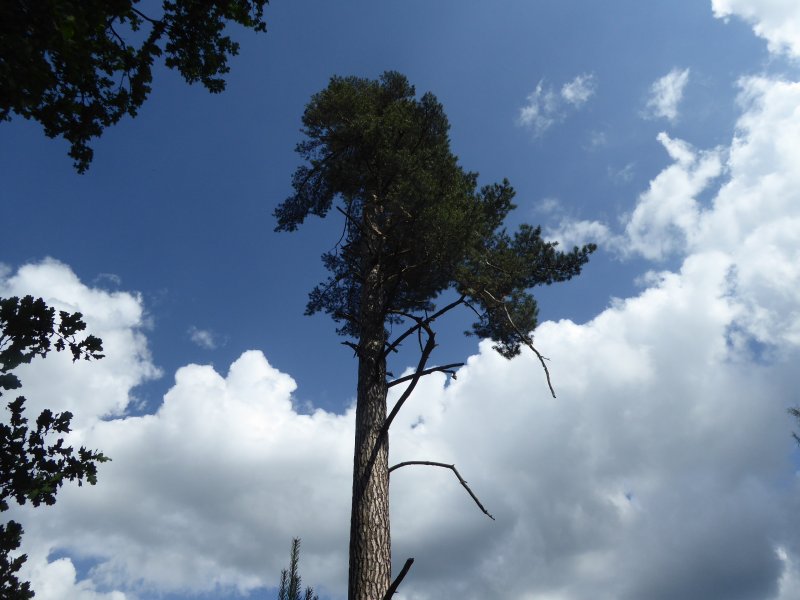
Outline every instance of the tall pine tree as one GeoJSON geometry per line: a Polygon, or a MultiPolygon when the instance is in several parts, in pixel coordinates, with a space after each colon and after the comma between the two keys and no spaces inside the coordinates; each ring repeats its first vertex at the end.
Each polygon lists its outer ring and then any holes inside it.
{"type": "Polygon", "coordinates": [[[502,224],[513,207],[514,190],[507,181],[478,188],[476,173],[463,171],[450,149],[449,125],[441,105],[430,92],[419,98],[403,74],[388,71],[378,81],[352,77],[333,77],[327,88],[312,97],[303,116],[305,139],[296,147],[304,162],[293,175],[294,193],[275,210],[279,231],[293,231],[310,215],[325,217],[333,207],[344,217],[345,229],[341,242],[322,258],[331,276],[312,291],[306,313],[323,311],[331,315],[358,358],[357,402],[349,559],[349,600],[374,600],[383,598],[390,586],[391,557],[389,511],[388,427],[422,375],[447,367],[427,367],[436,342],[432,322],[459,306],[471,308],[477,317],[470,333],[494,341],[496,350],[509,359],[519,353],[522,344],[533,348],[531,334],[537,323],[537,305],[530,288],[566,280],[580,273],[594,245],[562,252],[541,237],[540,229],[525,224],[512,234],[502,224]],[[387,417],[387,357],[407,339],[420,340],[421,354],[418,365],[398,403],[387,417]],[[454,291],[453,300],[441,307],[441,294],[454,291]],[[390,339],[389,327],[406,329],[397,338],[390,339]]]}

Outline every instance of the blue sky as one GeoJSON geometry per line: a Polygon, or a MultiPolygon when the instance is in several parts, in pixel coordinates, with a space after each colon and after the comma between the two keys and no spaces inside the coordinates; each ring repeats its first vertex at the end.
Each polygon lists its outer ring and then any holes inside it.
{"type": "MultiPolygon", "coordinates": [[[[800,10],[794,0],[509,2],[276,2],[267,8],[268,34],[235,33],[241,45],[224,94],[213,96],[160,69],[140,115],[105,131],[87,175],[74,174],[63,141],[46,139],[36,124],[17,119],[0,125],[0,166],[4,214],[0,253],[0,295],[31,293],[85,313],[91,328],[106,341],[109,357],[95,364],[74,366],[53,356],[21,373],[31,405],[71,409],[76,415],[75,439],[112,455],[95,488],[65,489],[56,507],[19,512],[28,532],[29,575],[41,599],[270,598],[294,535],[304,538],[303,576],[329,599],[345,595],[355,362],[325,316],[303,317],[307,292],[325,276],[318,257],[337,241],[341,225],[336,216],[310,221],[294,234],[274,233],[273,208],[289,194],[303,107],[333,74],[375,77],[389,68],[405,73],[419,91],[436,93],[450,118],[453,150],[484,184],[507,177],[519,193],[510,225],[530,221],[567,246],[594,240],[601,247],[578,280],[540,291],[539,348],[550,358],[558,400],[549,399],[542,374],[529,354],[507,363],[463,332],[470,315],[457,315],[441,324],[437,362],[469,361],[452,386],[433,375],[417,390],[392,439],[392,458],[454,461],[499,522],[487,522],[447,474],[408,470],[392,476],[394,560],[418,559],[399,594],[405,599],[518,597],[540,600],[675,598],[786,600],[800,596],[797,457],[786,407],[797,404],[800,336],[800,10]]],[[[398,374],[417,360],[410,349],[391,366],[398,374]]]]}

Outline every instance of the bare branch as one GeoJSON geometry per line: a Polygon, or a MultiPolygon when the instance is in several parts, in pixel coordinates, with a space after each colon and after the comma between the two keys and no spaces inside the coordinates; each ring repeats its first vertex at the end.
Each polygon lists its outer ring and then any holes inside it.
{"type": "Polygon", "coordinates": [[[410,378],[410,383],[393,407],[382,427],[378,439],[379,441],[387,434],[392,422],[405,402],[410,396],[417,384],[419,380],[424,374],[425,368],[430,355],[435,347],[435,334],[427,323],[421,326],[426,330],[428,338],[419,360],[417,368],[410,378]]]}
{"type": "Polygon", "coordinates": [[[392,582],[384,596],[383,600],[390,600],[392,596],[396,593],[397,589],[402,581],[405,577],[410,569],[414,561],[414,558],[408,558],[400,572],[393,582],[392,582]]]}
{"type": "Polygon", "coordinates": [[[464,303],[468,308],[472,310],[480,320],[483,316],[471,303],[465,300],[464,303]]]}
{"type": "Polygon", "coordinates": [[[125,41],[114,28],[113,23],[114,19],[113,18],[108,21],[107,27],[117,39],[119,42],[119,47],[124,51],[126,47],[125,41]]]}
{"type": "Polygon", "coordinates": [[[161,25],[163,22],[160,20],[153,19],[134,7],[131,7],[131,11],[137,14],[138,16],[154,25],[161,25]]]}
{"type": "Polygon", "coordinates": [[[336,205],[335,209],[339,212],[345,217],[346,221],[350,223],[358,229],[359,229],[363,232],[363,226],[361,223],[357,223],[349,213],[345,211],[340,207],[336,205]]]}
{"type": "Polygon", "coordinates": [[[455,465],[438,462],[426,461],[406,461],[397,464],[389,468],[388,472],[390,473],[400,467],[412,465],[435,466],[445,468],[452,470],[459,481],[469,494],[481,511],[494,521],[495,519],[482,504],[455,467],[455,465]]]}
{"type": "Polygon", "coordinates": [[[365,470],[364,471],[365,477],[370,473],[378,454],[379,449],[387,438],[389,429],[394,419],[399,412],[405,402],[410,396],[422,375],[430,355],[435,347],[435,334],[428,324],[424,323],[421,325],[426,331],[428,335],[428,340],[421,354],[417,368],[411,378],[410,383],[393,407],[390,413],[384,422],[378,434],[365,470]]]}
{"type": "Polygon", "coordinates": [[[533,345],[529,340],[525,340],[526,345],[534,352],[539,360],[542,367],[545,373],[548,386],[550,390],[552,397],[556,399],[556,394],[553,387],[549,371],[545,361],[549,360],[541,354],[533,345]]]}
{"type": "MultiPolygon", "coordinates": [[[[455,369],[464,365],[464,363],[452,363],[450,364],[426,369],[419,373],[420,377],[428,375],[435,372],[444,372],[450,374],[455,380],[456,376],[455,369]]],[[[387,387],[392,387],[410,380],[415,377],[416,373],[410,375],[404,376],[388,383],[387,387]]]]}

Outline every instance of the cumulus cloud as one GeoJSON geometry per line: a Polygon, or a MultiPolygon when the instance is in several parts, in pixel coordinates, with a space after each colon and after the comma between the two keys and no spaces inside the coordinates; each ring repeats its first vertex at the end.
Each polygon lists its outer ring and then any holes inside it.
{"type": "Polygon", "coordinates": [[[346,542],[351,446],[346,442],[353,437],[352,414],[336,415],[321,411],[302,416],[292,410],[291,393],[296,387],[292,378],[272,368],[261,352],[244,352],[223,376],[209,366],[189,365],[177,371],[174,383],[156,414],[102,422],[86,438],[114,459],[102,469],[98,487],[65,490],[57,505],[45,516],[30,517],[29,536],[40,543],[98,560],[91,576],[98,584],[142,592],[189,591],[199,592],[230,588],[246,591],[263,584],[275,585],[292,536],[304,536],[304,576],[340,589],[345,568],[341,559],[331,560],[346,542]]]}
{"type": "MultiPolygon", "coordinates": [[[[640,195],[633,209],[623,220],[624,231],[617,232],[609,225],[597,222],[565,219],[548,231],[553,239],[575,238],[570,232],[592,232],[622,256],[639,255],[655,261],[713,248],[737,255],[760,256],[758,267],[737,267],[739,276],[784,282],[774,295],[765,293],[759,303],[787,297],[786,289],[795,289],[794,255],[775,252],[775,248],[791,248],[795,243],[800,215],[800,173],[796,167],[800,162],[800,123],[796,117],[796,108],[800,103],[800,83],[757,77],[741,79],[738,102],[743,111],[730,146],[701,150],[662,131],[657,138],[672,162],[652,179],[647,190],[640,195]]],[[[790,310],[790,306],[784,303],[782,311],[790,310]]]]}
{"type": "Polygon", "coordinates": [[[575,110],[583,106],[597,90],[596,78],[590,74],[582,74],[564,85],[557,91],[542,80],[528,96],[525,105],[520,110],[517,123],[531,131],[535,137],[540,137],[551,127],[565,118],[567,113],[568,109],[575,110]]]}
{"type": "Polygon", "coordinates": [[[649,98],[646,105],[645,116],[652,118],[665,118],[671,121],[677,120],[679,113],[679,105],[683,98],[685,88],[689,80],[690,68],[682,70],[675,68],[666,75],[658,79],[651,85],[649,98]]]}
{"type": "Polygon", "coordinates": [[[5,515],[24,523],[23,549],[29,556],[23,576],[31,580],[38,596],[48,600],[133,600],[172,591],[248,590],[261,585],[275,585],[292,536],[304,536],[304,574],[334,590],[341,589],[346,571],[340,552],[346,546],[352,442],[352,413],[337,415],[320,411],[301,416],[292,409],[293,379],[271,367],[261,352],[244,352],[223,377],[208,366],[189,365],[176,372],[175,382],[156,414],[134,417],[124,416],[135,386],[159,374],[150,357],[142,328],[144,312],[140,295],[122,292],[111,293],[84,285],[66,265],[50,259],[21,267],[15,274],[6,268],[0,284],[0,296],[38,294],[55,307],[83,312],[89,331],[103,338],[107,357],[99,361],[73,363],[54,354],[18,370],[33,415],[42,407],[73,411],[75,428],[67,442],[101,450],[113,460],[101,466],[98,486],[64,486],[54,507],[15,507],[5,515]],[[95,565],[86,577],[79,576],[74,560],[95,565]],[[324,520],[310,518],[319,511],[324,520]]]}
{"type": "MultiPolygon", "coordinates": [[[[145,316],[140,295],[127,292],[110,292],[83,284],[69,267],[53,259],[47,259],[39,263],[26,265],[14,273],[8,268],[0,270],[0,297],[32,295],[43,298],[49,305],[61,310],[82,312],[89,332],[102,338],[106,357],[98,361],[73,363],[67,353],[51,353],[48,357],[20,367],[15,371],[24,385],[19,392],[27,397],[27,416],[34,419],[44,407],[57,411],[70,410],[74,415],[72,422],[74,430],[66,439],[70,445],[92,447],[91,436],[102,419],[123,416],[132,399],[131,390],[140,384],[159,376],[160,372],[152,363],[144,332],[145,316]]],[[[14,510],[2,516],[20,520],[27,531],[23,539],[29,558],[25,566],[27,576],[33,581],[37,597],[46,600],[133,600],[131,596],[118,591],[102,592],[88,579],[79,580],[71,559],[64,558],[48,562],[47,557],[52,547],[52,539],[38,540],[34,532],[36,519],[52,509],[44,507],[26,517],[26,510],[14,510]]]]}
{"type": "Polygon", "coordinates": [[[39,551],[46,546],[40,546],[35,549],[35,554],[29,554],[26,569],[34,585],[35,597],[40,600],[136,600],[136,596],[130,593],[126,593],[116,590],[105,592],[98,590],[95,582],[90,579],[79,579],[75,566],[70,558],[60,558],[50,561],[39,551]]]}
{"type": "Polygon", "coordinates": [[[660,260],[683,250],[688,238],[695,234],[701,210],[697,198],[722,171],[722,149],[698,152],[685,141],[674,139],[662,131],[657,138],[674,162],[652,180],[647,191],[641,195],[635,208],[627,221],[624,242],[619,242],[625,253],[638,253],[651,260],[660,260]]]}
{"type": "Polygon", "coordinates": [[[441,598],[448,590],[459,597],[658,598],[694,597],[763,599],[775,595],[784,567],[773,544],[788,509],[771,480],[782,472],[791,477],[786,417],[775,375],[788,376],[791,363],[746,371],[726,342],[726,332],[738,314],[736,303],[726,295],[729,260],[721,254],[711,253],[689,259],[678,273],[663,274],[659,282],[635,298],[619,302],[589,323],[547,322],[538,331],[537,344],[549,354],[559,399],[549,399],[532,355],[505,362],[484,345],[449,387],[424,392],[407,418],[423,419],[425,428],[402,426],[395,432],[395,447],[415,440],[413,457],[442,454],[454,461],[499,520],[497,524],[484,523],[465,499],[448,495],[436,472],[407,473],[393,480],[396,543],[403,556],[414,554],[422,567],[406,586],[406,598],[441,598]]]}
{"type": "Polygon", "coordinates": [[[713,12],[716,17],[726,19],[732,16],[738,16],[752,25],[755,33],[759,36],[767,40],[769,50],[774,53],[787,55],[796,58],[800,58],[800,4],[794,0],[772,0],[768,2],[752,0],[711,0],[713,12]]]}
{"type": "Polygon", "coordinates": [[[37,414],[44,407],[52,407],[55,400],[60,408],[75,413],[75,426],[81,428],[95,419],[123,415],[130,401],[130,390],[141,383],[160,376],[160,372],[152,363],[144,331],[146,319],[141,297],[135,293],[117,291],[113,292],[90,287],[81,282],[69,267],[53,259],[47,259],[39,263],[26,265],[13,274],[7,273],[0,277],[0,297],[32,295],[43,298],[50,306],[70,312],[82,311],[89,332],[103,339],[105,358],[99,361],[80,361],[73,363],[68,353],[53,353],[44,360],[22,366],[16,371],[24,385],[22,392],[27,397],[29,410],[37,414]]]}
{"type": "Polygon", "coordinates": [[[796,108],[800,103],[800,83],[749,77],[741,81],[739,101],[745,112],[738,122],[736,134],[729,149],[700,152],[661,133],[660,139],[675,162],[657,176],[640,199],[626,225],[624,243],[630,251],[652,259],[660,259],[677,252],[696,253],[712,249],[723,251],[734,259],[732,278],[740,287],[738,294],[748,305],[748,329],[759,341],[772,343],[779,339],[794,343],[800,341],[799,305],[800,273],[797,266],[800,262],[800,171],[800,123],[796,117],[796,108]],[[711,201],[705,205],[696,199],[723,172],[728,175],[711,201]]]}

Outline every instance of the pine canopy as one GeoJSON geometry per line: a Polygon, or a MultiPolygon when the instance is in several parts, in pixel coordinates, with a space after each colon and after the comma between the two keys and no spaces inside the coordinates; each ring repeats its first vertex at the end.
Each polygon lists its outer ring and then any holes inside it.
{"type": "Polygon", "coordinates": [[[398,72],[385,72],[378,81],[353,77],[333,77],[327,88],[312,97],[303,117],[305,139],[295,148],[305,161],[293,175],[294,193],[276,209],[277,230],[293,231],[310,215],[325,217],[334,205],[346,218],[345,230],[338,247],[322,256],[331,276],[311,292],[306,312],[326,311],[340,324],[339,333],[358,338],[363,275],[379,264],[384,295],[385,323],[400,320],[403,315],[435,310],[434,300],[445,290],[454,289],[479,315],[470,333],[495,340],[497,350],[507,358],[517,354],[524,337],[537,326],[537,304],[529,289],[539,285],[567,280],[578,274],[595,248],[592,244],[563,253],[541,237],[541,230],[525,224],[511,235],[502,224],[513,207],[514,190],[507,181],[478,188],[478,174],[463,170],[450,149],[449,124],[441,103],[429,92],[417,100],[414,87],[398,72]]]}

